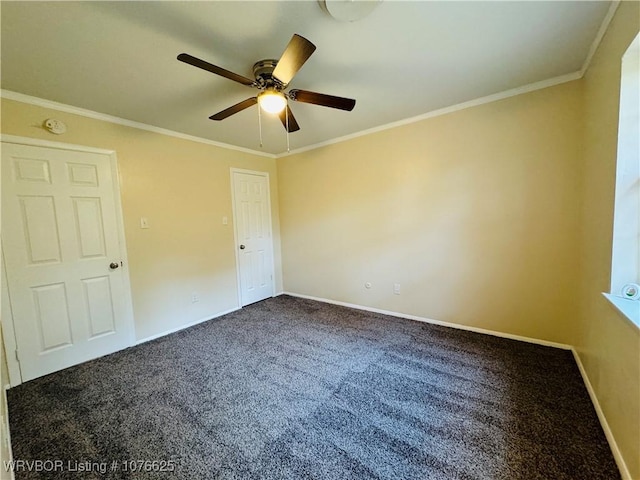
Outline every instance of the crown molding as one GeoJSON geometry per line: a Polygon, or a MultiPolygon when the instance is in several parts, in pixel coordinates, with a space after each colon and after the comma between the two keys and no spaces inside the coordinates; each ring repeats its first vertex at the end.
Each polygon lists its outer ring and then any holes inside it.
{"type": "Polygon", "coordinates": [[[85,117],[108,122],[172,137],[241,152],[268,158],[276,158],[276,155],[232,145],[182,133],[139,122],[124,119],[119,117],[45,99],[24,94],[8,90],[2,89],[0,92],[0,98],[3,98],[45,108],[56,110],[85,117]]]}
{"type": "Polygon", "coordinates": [[[580,77],[584,76],[589,67],[594,56],[617,10],[622,0],[613,0],[611,3],[609,8],[591,45],[590,49],[580,70],[580,77]]]}
{"type": "Polygon", "coordinates": [[[326,146],[347,141],[363,136],[406,125],[481,105],[542,89],[580,79],[582,76],[580,71],[576,71],[568,74],[537,82],[465,102],[447,107],[435,110],[416,116],[383,125],[364,130],[351,134],[326,141],[293,150],[288,153],[285,152],[275,155],[279,158],[312,150],[326,146]]]}
{"type": "Polygon", "coordinates": [[[192,141],[269,158],[279,158],[301,153],[334,144],[343,142],[363,136],[414,123],[485,104],[576,80],[582,78],[582,71],[572,73],[537,82],[465,102],[436,110],[427,113],[375,127],[344,136],[281,153],[271,154],[244,148],[181,133],[85,109],[7,90],[0,90],[0,97],[38,106],[114,123],[192,141]]]}

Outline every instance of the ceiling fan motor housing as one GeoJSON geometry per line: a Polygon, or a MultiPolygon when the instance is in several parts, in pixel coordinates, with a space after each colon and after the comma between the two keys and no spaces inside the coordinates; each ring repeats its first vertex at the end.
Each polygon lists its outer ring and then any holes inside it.
{"type": "Polygon", "coordinates": [[[272,59],[266,59],[256,62],[253,66],[253,74],[260,88],[268,88],[270,87],[279,90],[283,89],[286,85],[282,84],[278,79],[273,76],[273,72],[278,63],[278,60],[272,59]]]}

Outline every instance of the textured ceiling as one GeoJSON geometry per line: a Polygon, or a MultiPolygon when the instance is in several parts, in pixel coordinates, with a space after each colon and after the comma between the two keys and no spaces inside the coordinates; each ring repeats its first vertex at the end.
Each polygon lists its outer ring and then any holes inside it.
{"type": "Polygon", "coordinates": [[[257,93],[252,89],[175,60],[179,53],[185,52],[250,78],[252,65],[260,59],[279,57],[294,32],[311,40],[318,48],[291,83],[291,87],[358,99],[352,113],[297,102],[290,105],[302,129],[290,135],[291,149],[301,148],[503,91],[579,71],[607,13],[611,2],[520,1],[514,2],[404,2],[387,0],[363,19],[352,23],[335,21],[314,1],[270,2],[1,2],[1,88],[244,148],[276,154],[286,151],[286,135],[278,118],[263,118],[264,147],[259,146],[257,107],[252,107],[221,122],[210,121],[208,116],[257,93]]]}

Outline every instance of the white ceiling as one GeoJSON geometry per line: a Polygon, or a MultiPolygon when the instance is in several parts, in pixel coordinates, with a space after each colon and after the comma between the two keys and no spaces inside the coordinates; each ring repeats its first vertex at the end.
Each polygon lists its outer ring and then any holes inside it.
{"type": "Polygon", "coordinates": [[[257,107],[252,107],[221,122],[210,121],[208,116],[257,93],[252,89],[175,60],[182,51],[252,79],[251,65],[260,59],[279,57],[294,32],[304,36],[318,47],[291,83],[291,87],[358,99],[354,110],[349,112],[294,102],[291,107],[302,129],[290,136],[291,150],[305,147],[514,88],[579,71],[584,64],[611,2],[590,1],[438,2],[404,2],[387,0],[363,20],[350,23],[335,21],[315,1],[273,2],[1,2],[1,88],[244,148],[275,154],[286,151],[286,134],[278,118],[263,118],[264,147],[259,146],[257,107]]]}

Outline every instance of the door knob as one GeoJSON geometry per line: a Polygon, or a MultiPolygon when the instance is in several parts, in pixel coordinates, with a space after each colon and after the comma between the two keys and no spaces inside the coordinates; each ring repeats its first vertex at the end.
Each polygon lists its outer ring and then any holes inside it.
{"type": "Polygon", "coordinates": [[[244,244],[242,244],[238,247],[242,250],[246,248],[244,244]]]}
{"type": "Polygon", "coordinates": [[[117,269],[119,266],[120,265],[116,262],[112,262],[111,264],[110,262],[109,268],[113,270],[117,269]]]}

